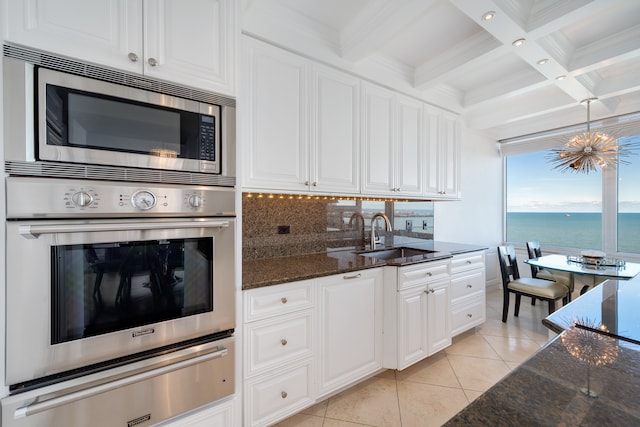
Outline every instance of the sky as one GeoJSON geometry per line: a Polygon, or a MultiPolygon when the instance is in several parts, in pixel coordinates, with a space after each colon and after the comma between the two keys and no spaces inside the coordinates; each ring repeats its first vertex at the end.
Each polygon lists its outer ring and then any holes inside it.
{"type": "MultiPolygon", "coordinates": [[[[562,172],[553,169],[554,165],[547,161],[548,151],[538,152],[515,156],[510,156],[507,160],[507,211],[512,212],[600,212],[602,195],[602,174],[599,170],[588,174],[569,172],[562,172]]],[[[640,146],[626,160],[633,164],[619,164],[619,194],[620,212],[640,212],[640,146]]],[[[640,137],[633,137],[633,141],[640,143],[640,137]]]]}

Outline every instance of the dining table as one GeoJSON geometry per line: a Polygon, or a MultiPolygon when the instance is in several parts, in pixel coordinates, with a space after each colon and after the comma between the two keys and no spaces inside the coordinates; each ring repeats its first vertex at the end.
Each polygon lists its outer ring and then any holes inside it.
{"type": "MultiPolygon", "coordinates": [[[[523,262],[537,267],[543,269],[567,272],[575,275],[590,276],[594,279],[594,284],[598,284],[608,279],[627,280],[631,279],[640,274],[640,263],[629,262],[616,258],[603,258],[597,262],[588,261],[580,256],[554,254],[550,254],[534,258],[528,259],[523,262]]],[[[580,294],[584,294],[590,287],[586,284],[581,290],[580,294]]]]}

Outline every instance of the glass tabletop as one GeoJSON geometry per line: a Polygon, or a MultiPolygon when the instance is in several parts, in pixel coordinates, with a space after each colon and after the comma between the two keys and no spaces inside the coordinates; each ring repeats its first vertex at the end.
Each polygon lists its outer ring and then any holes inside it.
{"type": "Polygon", "coordinates": [[[627,262],[614,262],[609,265],[597,265],[581,262],[579,257],[552,254],[530,259],[524,261],[525,263],[545,269],[563,271],[582,275],[586,275],[625,280],[631,279],[640,273],[640,264],[627,262]]]}

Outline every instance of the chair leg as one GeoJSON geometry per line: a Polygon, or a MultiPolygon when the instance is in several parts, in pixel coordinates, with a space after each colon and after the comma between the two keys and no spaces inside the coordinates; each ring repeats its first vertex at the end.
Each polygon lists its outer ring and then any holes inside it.
{"type": "Polygon", "coordinates": [[[510,297],[509,292],[505,290],[503,293],[503,305],[502,322],[506,323],[508,315],[509,301],[510,297]]]}
{"type": "Polygon", "coordinates": [[[552,314],[555,310],[555,300],[549,300],[548,304],[549,310],[549,314],[552,314]]]}
{"type": "Polygon", "coordinates": [[[514,316],[518,318],[520,306],[521,300],[521,296],[520,294],[516,294],[515,301],[515,311],[514,316]]]}

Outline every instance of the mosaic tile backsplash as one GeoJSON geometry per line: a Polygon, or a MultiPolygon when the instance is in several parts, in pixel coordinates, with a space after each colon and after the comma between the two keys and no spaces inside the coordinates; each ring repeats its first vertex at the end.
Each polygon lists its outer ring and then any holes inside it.
{"type": "MultiPolygon", "coordinates": [[[[242,203],[243,259],[248,260],[324,252],[332,250],[362,248],[364,241],[369,246],[370,226],[372,216],[378,212],[383,212],[389,217],[393,230],[390,234],[429,239],[433,239],[434,222],[433,209],[433,202],[393,202],[315,198],[281,197],[250,197],[245,193],[242,203]],[[364,237],[363,232],[362,217],[364,220],[364,237]]],[[[376,224],[380,235],[385,236],[383,220],[379,219],[376,224]]]]}

